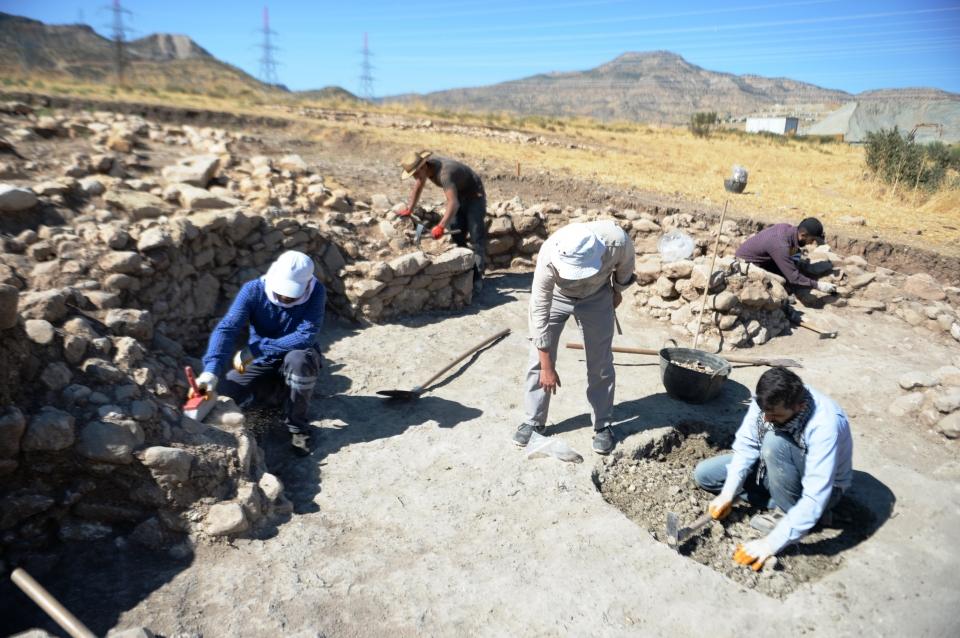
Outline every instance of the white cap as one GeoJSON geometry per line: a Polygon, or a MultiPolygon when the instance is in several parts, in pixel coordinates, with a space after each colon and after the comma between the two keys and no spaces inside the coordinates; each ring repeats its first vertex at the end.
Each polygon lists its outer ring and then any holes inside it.
{"type": "Polygon", "coordinates": [[[557,231],[554,235],[554,249],[551,261],[561,279],[576,280],[587,278],[599,272],[606,247],[597,237],[587,225],[582,223],[571,223],[557,231]]]}
{"type": "Polygon", "coordinates": [[[287,251],[280,255],[270,267],[265,277],[265,284],[268,289],[275,294],[296,299],[303,295],[314,274],[314,263],[306,254],[296,251],[287,251]]]}

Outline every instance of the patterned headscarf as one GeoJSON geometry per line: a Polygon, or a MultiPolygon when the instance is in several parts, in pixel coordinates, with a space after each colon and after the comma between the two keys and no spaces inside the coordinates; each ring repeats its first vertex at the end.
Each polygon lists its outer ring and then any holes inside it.
{"type": "MultiPolygon", "coordinates": [[[[802,400],[803,406],[785,424],[774,424],[765,420],[763,409],[758,415],[756,423],[758,441],[762,442],[767,432],[775,431],[787,434],[805,454],[806,448],[803,436],[806,426],[813,414],[815,405],[812,395],[805,388],[802,400]]],[[[757,476],[758,485],[766,471],[764,460],[761,454],[757,476]]]]}

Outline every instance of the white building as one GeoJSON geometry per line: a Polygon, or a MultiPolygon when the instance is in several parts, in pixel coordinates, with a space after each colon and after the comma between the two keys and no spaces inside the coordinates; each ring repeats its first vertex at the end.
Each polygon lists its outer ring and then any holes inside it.
{"type": "Polygon", "coordinates": [[[785,134],[796,134],[798,129],[799,119],[795,117],[748,117],[746,121],[745,130],[749,133],[767,132],[784,135],[785,134]]]}

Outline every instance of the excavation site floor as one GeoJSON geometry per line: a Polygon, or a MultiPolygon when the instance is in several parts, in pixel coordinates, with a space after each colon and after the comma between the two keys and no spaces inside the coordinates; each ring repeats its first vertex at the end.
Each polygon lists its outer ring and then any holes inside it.
{"type": "MultiPolygon", "coordinates": [[[[47,559],[51,589],[100,635],[111,627],[145,626],[162,636],[539,636],[702,635],[947,636],[960,634],[960,553],[955,542],[960,521],[960,466],[957,442],[886,413],[902,371],[949,365],[958,349],[894,318],[825,310],[840,337],[826,341],[807,331],[777,338],[747,354],[801,359],[803,380],[834,397],[851,417],[856,475],[844,518],[800,548],[788,551],[770,575],[744,577],[730,559],[736,538],[751,538],[745,511],[724,524],[714,523],[679,553],[661,542],[665,511],[689,518],[707,502],[687,480],[696,461],[728,444],[763,367],[736,366],[718,399],[703,405],[681,404],[665,394],[656,357],[617,354],[617,450],[606,460],[592,452],[582,352],[562,348],[557,366],[563,385],[553,401],[546,435],[561,438],[586,459],[581,464],[527,456],[510,439],[522,416],[522,384],[529,346],[526,327],[530,275],[494,274],[467,311],[429,315],[361,329],[330,318],[322,338],[326,360],[314,406],[314,452],[304,459],[288,455],[282,431],[255,417],[270,469],[282,479],[295,511],[261,538],[198,545],[191,556],[112,542],[106,547],[86,546],[47,559]],[[462,363],[412,402],[385,401],[375,391],[414,388],[472,344],[507,327],[512,334],[462,363]]],[[[625,299],[617,345],[657,347],[669,335],[665,325],[633,314],[625,299]]],[[[563,341],[581,341],[572,320],[563,341]]]]}

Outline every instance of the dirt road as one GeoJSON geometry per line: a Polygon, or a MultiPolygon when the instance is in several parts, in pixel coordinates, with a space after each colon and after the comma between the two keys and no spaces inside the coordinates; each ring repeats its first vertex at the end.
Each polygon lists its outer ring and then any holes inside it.
{"type": "MultiPolygon", "coordinates": [[[[800,634],[945,636],[960,633],[957,528],[960,523],[960,466],[957,443],[885,415],[896,389],[896,371],[949,364],[958,350],[913,331],[897,319],[832,316],[842,337],[822,342],[809,332],[776,339],[757,353],[801,357],[804,379],[835,397],[850,413],[855,437],[855,468],[892,501],[865,504],[887,512],[873,536],[841,553],[837,570],[779,600],[742,586],[663,545],[601,497],[593,478],[601,459],[591,452],[581,353],[563,350],[558,367],[564,385],[552,404],[550,435],[560,436],[587,459],[582,465],[526,456],[508,441],[520,418],[520,385],[526,353],[527,274],[492,277],[475,306],[465,313],[424,316],[407,322],[357,329],[331,324],[325,332],[326,367],[315,409],[321,426],[318,449],[306,460],[289,457],[278,434],[267,441],[269,463],[285,483],[297,513],[265,538],[198,548],[194,557],[177,560],[127,545],[99,559],[89,580],[71,590],[67,568],[59,585],[63,599],[101,631],[111,626],[147,626],[164,636],[663,635],[796,635],[800,634]],[[466,346],[507,326],[514,334],[476,357],[416,403],[390,404],[373,395],[379,389],[414,386],[466,346]],[[121,596],[103,596],[124,581],[121,596]]],[[[688,419],[733,428],[762,368],[737,367],[720,398],[704,407],[677,403],[663,394],[656,359],[617,355],[619,453],[628,455],[656,428],[688,419]]],[[[657,345],[667,335],[662,325],[621,312],[624,345],[657,345]]],[[[564,337],[578,338],[572,321],[564,337]]]]}

